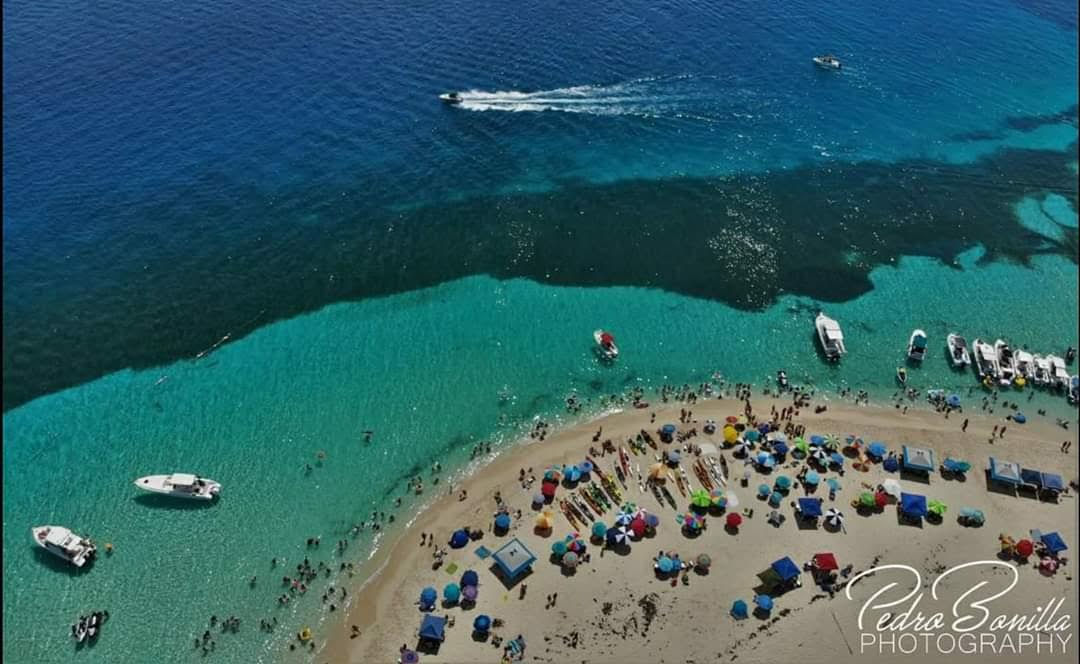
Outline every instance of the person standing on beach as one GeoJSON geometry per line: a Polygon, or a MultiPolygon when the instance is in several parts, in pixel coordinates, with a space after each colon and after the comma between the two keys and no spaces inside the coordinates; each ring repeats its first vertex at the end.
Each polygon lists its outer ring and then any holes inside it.
{"type": "Polygon", "coordinates": [[[968,428],[969,419],[965,418],[962,425],[962,432],[966,432],[967,426],[968,428]]]}
{"type": "Polygon", "coordinates": [[[1006,426],[1002,426],[1000,431],[999,434],[999,438],[1003,438],[1007,427],[1006,426]]]}

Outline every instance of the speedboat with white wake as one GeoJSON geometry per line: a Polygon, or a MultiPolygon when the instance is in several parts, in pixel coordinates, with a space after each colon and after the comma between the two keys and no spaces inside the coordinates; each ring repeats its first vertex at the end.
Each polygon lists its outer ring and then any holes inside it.
{"type": "Polygon", "coordinates": [[[1065,362],[1062,358],[1055,355],[1047,355],[1046,358],[1050,366],[1050,373],[1051,385],[1056,389],[1067,389],[1069,385],[1070,379],[1065,362]]]}
{"type": "Polygon", "coordinates": [[[1011,385],[1016,374],[1015,363],[1011,347],[1002,339],[995,340],[994,348],[998,362],[999,374],[999,383],[1003,386],[1007,386],[1011,385]]]}
{"type": "Polygon", "coordinates": [[[920,329],[915,329],[912,333],[909,339],[908,354],[908,358],[917,362],[921,362],[925,357],[927,350],[927,337],[925,332],[920,329]]]}
{"type": "Polygon", "coordinates": [[[450,105],[455,105],[460,104],[463,100],[458,92],[447,92],[439,95],[439,99],[443,102],[450,105]]]}
{"type": "Polygon", "coordinates": [[[613,360],[618,357],[619,351],[616,345],[614,336],[610,333],[603,330],[596,330],[593,334],[594,341],[597,345],[597,351],[604,359],[613,360]]]}
{"type": "Polygon", "coordinates": [[[947,337],[947,344],[950,360],[954,368],[963,368],[970,364],[971,360],[968,351],[966,339],[961,335],[954,333],[950,333],[947,337]]]}
{"type": "Polygon", "coordinates": [[[978,376],[983,382],[985,386],[989,380],[991,384],[998,380],[1000,374],[996,354],[993,346],[977,338],[974,341],[973,349],[974,355],[973,359],[978,376]]]}
{"type": "Polygon", "coordinates": [[[1039,386],[1048,386],[1052,381],[1052,369],[1050,363],[1045,357],[1037,354],[1033,356],[1033,376],[1035,384],[1039,386]]]}
{"type": "Polygon", "coordinates": [[[32,528],[33,541],[40,547],[82,569],[85,564],[95,559],[97,552],[96,545],[90,540],[77,535],[65,527],[45,525],[32,528]]]}
{"type": "Polygon", "coordinates": [[[814,64],[822,68],[838,70],[842,68],[842,65],[839,59],[830,54],[825,54],[823,55],[812,57],[814,64]]]}
{"type": "Polygon", "coordinates": [[[182,498],[204,500],[212,500],[219,495],[221,486],[218,482],[191,474],[183,473],[176,473],[168,475],[152,475],[137,479],[134,483],[138,488],[150,492],[182,498]]]}
{"type": "Polygon", "coordinates": [[[815,325],[820,343],[827,359],[831,361],[838,361],[846,352],[842,330],[836,320],[827,317],[823,312],[819,312],[815,320],[815,325]]]}

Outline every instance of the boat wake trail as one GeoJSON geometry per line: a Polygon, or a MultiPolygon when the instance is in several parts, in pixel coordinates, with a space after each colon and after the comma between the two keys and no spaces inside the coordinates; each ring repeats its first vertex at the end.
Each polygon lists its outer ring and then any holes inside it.
{"type": "Polygon", "coordinates": [[[488,91],[472,90],[460,92],[461,101],[458,108],[473,111],[534,112],[546,111],[610,116],[623,115],[656,118],[681,118],[708,121],[717,121],[723,118],[715,115],[717,109],[710,107],[710,100],[715,100],[715,91],[705,84],[704,77],[687,76],[644,78],[628,82],[608,85],[583,85],[531,92],[517,91],[488,91]]]}

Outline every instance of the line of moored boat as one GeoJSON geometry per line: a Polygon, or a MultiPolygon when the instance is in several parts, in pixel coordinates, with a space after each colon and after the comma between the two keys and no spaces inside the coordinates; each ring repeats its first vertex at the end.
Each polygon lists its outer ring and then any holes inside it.
{"type": "MultiPolygon", "coordinates": [[[[1066,392],[1070,403],[1075,404],[1080,400],[1080,376],[1069,374],[1067,367],[1075,358],[1076,350],[1070,347],[1063,358],[1052,354],[1042,355],[1014,348],[1004,340],[998,339],[992,344],[976,337],[970,348],[966,339],[958,333],[950,333],[946,340],[949,359],[954,368],[963,369],[972,364],[983,385],[989,388],[996,386],[1022,388],[1026,385],[1050,388],[1066,392]]],[[[829,361],[839,361],[846,353],[843,333],[837,321],[820,311],[814,321],[823,353],[829,361]]],[[[928,351],[928,336],[921,328],[911,333],[907,349],[907,358],[914,362],[922,362],[928,351]]],[[[907,371],[902,367],[897,369],[897,379],[906,384],[907,371]]]]}

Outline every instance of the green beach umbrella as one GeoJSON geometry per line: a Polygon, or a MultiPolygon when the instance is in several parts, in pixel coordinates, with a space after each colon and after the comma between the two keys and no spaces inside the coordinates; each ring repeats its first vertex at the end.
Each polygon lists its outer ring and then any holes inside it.
{"type": "Polygon", "coordinates": [[[784,491],[789,490],[792,484],[792,480],[788,476],[784,475],[779,475],[775,480],[775,485],[777,489],[784,491]]]}
{"type": "Polygon", "coordinates": [[[859,496],[859,501],[862,506],[867,507],[876,507],[876,501],[873,493],[869,492],[862,492],[859,496]]]}
{"type": "Polygon", "coordinates": [[[809,452],[809,445],[806,440],[801,437],[797,437],[794,442],[794,449],[800,452],[805,455],[809,452]]]}
{"type": "Polygon", "coordinates": [[[712,499],[709,493],[703,489],[696,489],[691,495],[691,503],[695,506],[704,508],[709,507],[712,503],[712,499]]]}
{"type": "Polygon", "coordinates": [[[592,526],[592,533],[594,537],[601,538],[606,537],[607,527],[604,523],[600,521],[595,521],[592,526]]]}
{"type": "Polygon", "coordinates": [[[947,510],[947,506],[942,502],[938,500],[930,500],[927,507],[928,511],[939,517],[943,516],[947,510]]]}
{"type": "Polygon", "coordinates": [[[824,445],[826,449],[833,450],[838,450],[841,445],[841,441],[839,437],[834,434],[830,434],[825,436],[825,440],[824,445]]]}

